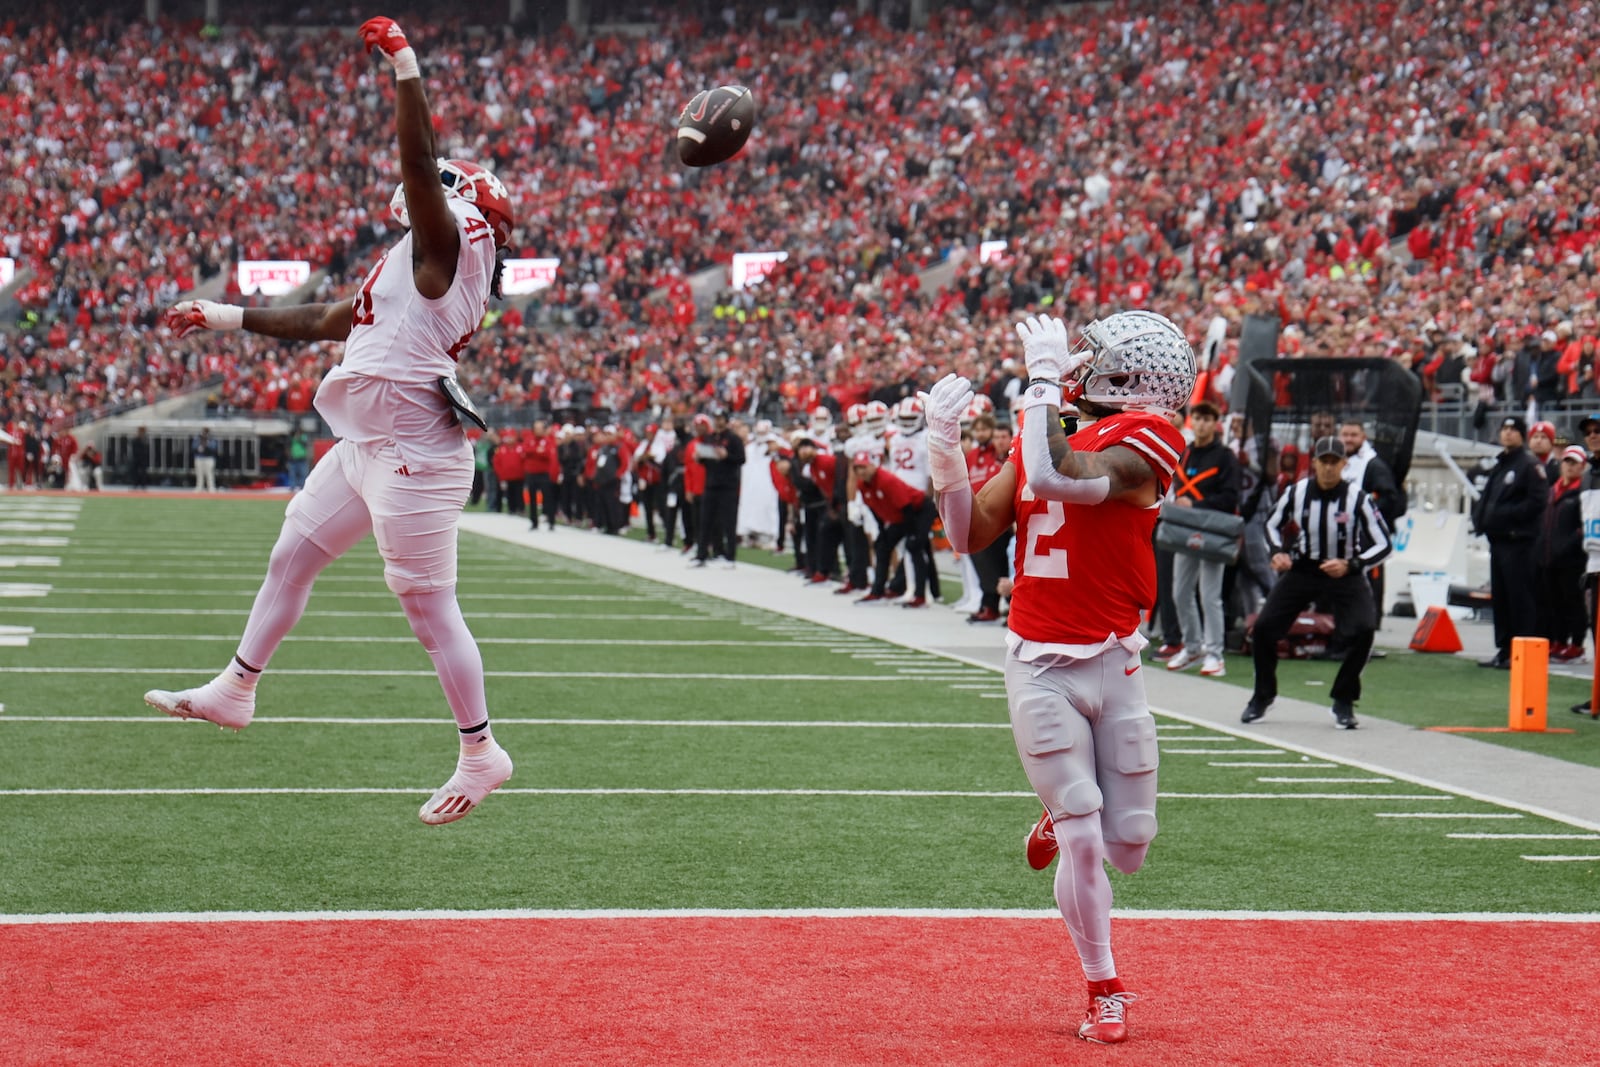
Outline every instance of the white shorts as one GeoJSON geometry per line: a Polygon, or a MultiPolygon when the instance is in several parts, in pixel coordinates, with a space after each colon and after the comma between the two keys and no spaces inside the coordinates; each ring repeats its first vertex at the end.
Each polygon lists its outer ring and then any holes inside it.
{"type": "Polygon", "coordinates": [[[312,470],[302,491],[293,497],[286,512],[286,521],[320,549],[337,558],[371,531],[385,563],[385,581],[396,594],[452,588],[457,581],[457,544],[459,516],[469,496],[473,473],[473,455],[464,442],[459,457],[428,471],[408,467],[393,444],[360,445],[341,439],[312,470]]]}
{"type": "Polygon", "coordinates": [[[1030,663],[1008,650],[1004,672],[1014,739],[1027,777],[1052,817],[1058,820],[1100,811],[1105,841],[1143,845],[1155,837],[1158,751],[1154,719],[1149,711],[1139,655],[1116,646],[1086,658],[1055,657],[1030,663]]]}

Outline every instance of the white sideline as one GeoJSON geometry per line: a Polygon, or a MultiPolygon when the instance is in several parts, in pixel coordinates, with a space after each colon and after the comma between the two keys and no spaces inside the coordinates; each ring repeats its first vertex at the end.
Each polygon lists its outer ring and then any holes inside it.
{"type": "MultiPolygon", "coordinates": [[[[155,923],[209,924],[224,923],[481,921],[488,920],[535,921],[581,921],[687,919],[801,919],[1012,920],[1060,923],[1060,912],[1053,909],[918,909],[914,908],[730,909],[701,908],[697,909],[553,909],[421,910],[227,911],[104,913],[0,914],[0,925],[150,924],[155,923]]],[[[1498,923],[1579,925],[1600,923],[1600,913],[1563,913],[1471,912],[1465,913],[1285,911],[1281,912],[1112,909],[1113,918],[1123,921],[1339,922],[1498,923]]]]}

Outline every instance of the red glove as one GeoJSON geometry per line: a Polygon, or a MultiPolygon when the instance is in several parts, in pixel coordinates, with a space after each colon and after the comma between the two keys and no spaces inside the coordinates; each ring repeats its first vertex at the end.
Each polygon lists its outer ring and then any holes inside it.
{"type": "Polygon", "coordinates": [[[201,329],[222,330],[236,330],[242,327],[242,307],[226,305],[204,300],[191,300],[178,303],[163,313],[162,324],[182,339],[201,329]]]}
{"type": "Polygon", "coordinates": [[[403,31],[395,21],[386,17],[376,17],[366,21],[360,28],[359,34],[365,45],[368,55],[377,47],[396,70],[397,79],[420,76],[414,50],[410,47],[403,31]]]}

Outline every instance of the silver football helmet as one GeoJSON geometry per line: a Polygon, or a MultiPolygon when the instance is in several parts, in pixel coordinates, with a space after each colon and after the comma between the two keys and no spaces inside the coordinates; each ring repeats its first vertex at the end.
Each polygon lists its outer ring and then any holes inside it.
{"type": "Polygon", "coordinates": [[[1141,310],[1118,312],[1104,319],[1092,321],[1080,329],[1081,339],[1074,352],[1093,351],[1091,359],[1074,374],[1065,391],[1067,401],[1085,400],[1111,409],[1172,412],[1181,409],[1191,398],[1197,375],[1197,359],[1185,335],[1172,321],[1157,313],[1141,310]]]}

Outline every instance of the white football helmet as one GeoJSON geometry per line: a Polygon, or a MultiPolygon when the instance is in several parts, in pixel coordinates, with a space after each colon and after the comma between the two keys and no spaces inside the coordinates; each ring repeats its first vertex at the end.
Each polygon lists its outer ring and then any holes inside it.
{"type": "Polygon", "coordinates": [[[1196,357],[1185,335],[1172,321],[1156,313],[1140,310],[1119,312],[1081,327],[1081,339],[1074,352],[1090,351],[1094,354],[1064,385],[1064,400],[1069,403],[1081,399],[1115,410],[1177,411],[1190,400],[1197,374],[1196,357]]]}
{"type": "Polygon", "coordinates": [[[890,414],[890,407],[882,401],[871,401],[865,405],[865,411],[861,428],[864,433],[875,436],[880,436],[886,431],[890,414]]]}
{"type": "Polygon", "coordinates": [[[832,411],[824,406],[818,406],[811,411],[809,421],[809,428],[812,435],[824,440],[832,440],[834,423],[832,411]]]}
{"type": "Polygon", "coordinates": [[[916,396],[908,396],[897,404],[895,410],[895,423],[901,433],[910,434],[918,432],[925,426],[923,404],[916,396]]]}
{"type": "Polygon", "coordinates": [[[845,412],[845,422],[851,436],[855,436],[860,429],[866,417],[867,404],[857,403],[848,406],[845,412]]]}
{"type": "MultiPolygon", "coordinates": [[[[466,161],[441,158],[437,160],[441,181],[447,191],[447,196],[461,199],[473,204],[480,210],[491,227],[497,247],[508,247],[515,223],[515,212],[507,189],[494,174],[481,166],[466,161]]],[[[398,185],[390,200],[390,213],[402,227],[411,227],[403,183],[398,185]]]]}

